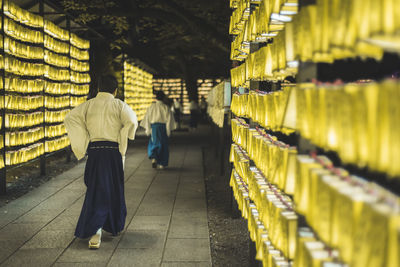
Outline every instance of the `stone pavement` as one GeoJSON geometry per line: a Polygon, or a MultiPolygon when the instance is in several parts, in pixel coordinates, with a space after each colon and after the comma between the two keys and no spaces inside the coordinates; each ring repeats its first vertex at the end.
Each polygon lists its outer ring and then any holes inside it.
{"type": "Polygon", "coordinates": [[[88,250],[88,240],[81,240],[74,237],[74,231],[84,198],[85,188],[83,181],[84,162],[52,179],[45,184],[5,206],[0,209],[0,266],[55,266],[59,267],[74,266],[161,266],[165,267],[196,266],[211,266],[207,211],[203,174],[201,145],[192,133],[175,133],[171,141],[169,168],[159,171],[151,168],[151,164],[146,155],[146,138],[141,136],[129,147],[125,168],[125,191],[128,213],[125,230],[116,238],[104,232],[100,250],[88,250]]]}

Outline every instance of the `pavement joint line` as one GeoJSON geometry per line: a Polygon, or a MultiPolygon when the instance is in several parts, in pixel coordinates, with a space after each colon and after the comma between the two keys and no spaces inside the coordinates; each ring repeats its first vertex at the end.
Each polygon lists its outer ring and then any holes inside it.
{"type": "Polygon", "coordinates": [[[178,263],[176,262],[183,263],[194,263],[192,262],[199,263],[209,263],[209,261],[204,261],[194,260],[186,261],[182,261],[178,260],[180,261],[165,261],[162,263],[178,263]]]}
{"type": "MultiPolygon", "coordinates": [[[[77,238],[75,236],[73,239],[63,251],[62,251],[51,265],[52,266],[54,266],[61,257],[77,238]]],[[[124,183],[126,183],[132,177],[143,162],[146,159],[143,159],[140,164],[139,164],[128,178],[124,183]]],[[[71,206],[77,202],[80,198],[81,197],[86,194],[86,192],[80,196],[71,206]]],[[[63,213],[65,211],[64,209],[63,213]]]]}
{"type": "Polygon", "coordinates": [[[160,263],[160,267],[162,264],[164,259],[167,241],[168,241],[171,228],[171,224],[174,210],[177,198],[179,187],[181,182],[182,174],[182,170],[185,162],[187,151],[187,146],[185,146],[184,156],[182,162],[179,172],[179,176],[178,183],[176,188],[174,201],[173,206],[171,213],[166,236],[164,243],[162,255],[160,263]]]}
{"type": "MultiPolygon", "coordinates": [[[[42,227],[38,230],[29,238],[22,244],[21,245],[20,247],[15,250],[7,257],[1,262],[0,261],[0,265],[1,265],[14,255],[15,253],[21,249],[21,247],[22,247],[36,236],[39,232],[56,219],[63,213],[64,213],[66,209],[67,209],[76,203],[82,196],[81,194],[70,206],[64,209],[55,217],[51,220],[49,221],[42,227]]],[[[59,255],[60,256],[63,252],[59,255]]],[[[59,258],[58,256],[57,259],[59,258]]],[[[72,241],[71,242],[72,244],[72,241]]]]}
{"type": "MultiPolygon", "coordinates": [[[[172,227],[173,214],[177,207],[179,190],[185,181],[184,177],[192,173],[193,171],[198,172],[203,171],[199,178],[203,178],[202,185],[205,185],[204,176],[205,176],[204,165],[204,160],[202,165],[194,170],[192,165],[199,164],[191,158],[187,156],[190,155],[194,156],[194,153],[189,153],[191,149],[195,150],[200,149],[200,157],[204,159],[203,146],[192,146],[185,143],[178,145],[177,149],[170,153],[179,155],[179,160],[175,159],[173,163],[181,165],[177,169],[173,168],[173,173],[178,177],[173,200],[171,213],[165,218],[169,222],[164,240],[160,240],[163,249],[159,266],[165,263],[176,262],[169,260],[164,262],[165,256],[165,251],[168,239],[175,240],[183,239],[204,240],[209,240],[211,236],[191,238],[193,237],[171,237],[173,228],[172,227]],[[180,155],[183,155],[182,160],[180,155]]],[[[160,178],[165,171],[159,170],[151,171],[152,169],[148,168],[145,162],[147,159],[145,149],[135,148],[135,151],[131,153],[130,162],[132,162],[129,172],[124,183],[135,181],[134,176],[143,170],[144,179],[140,179],[144,184],[148,184],[147,187],[141,187],[139,195],[140,199],[138,203],[136,201],[129,220],[116,243],[111,249],[110,254],[103,263],[107,266],[111,266],[112,257],[116,254],[117,250],[124,249],[119,247],[123,238],[127,236],[127,230],[139,212],[141,205],[144,205],[152,187],[156,185],[157,178],[160,178]]],[[[50,218],[42,222],[43,226],[38,230],[31,232],[33,235],[25,240],[17,248],[0,263],[1,267],[6,261],[15,256],[18,251],[29,242],[37,236],[40,232],[44,233],[43,229],[51,224],[61,216],[67,213],[66,211],[78,203],[85,194],[83,193],[77,195],[75,200],[64,208],[62,207],[54,213],[49,214],[50,218]]],[[[0,228],[0,230],[12,224],[39,206],[50,201],[49,199],[59,194],[63,195],[62,191],[75,182],[83,177],[83,173],[75,178],[73,178],[65,184],[58,188],[54,186],[56,190],[52,194],[50,188],[50,195],[41,200],[28,210],[23,212],[15,218],[0,228]]],[[[74,237],[68,244],[64,245],[56,259],[49,263],[51,267],[57,264],[60,259],[78,238],[74,237]]],[[[191,260],[178,262],[204,262],[209,263],[209,261],[199,260],[191,260]]],[[[82,168],[78,163],[76,167],[82,168]]],[[[208,214],[208,205],[207,207],[207,216],[208,214]]],[[[29,220],[26,222],[29,224],[29,220]]]]}
{"type": "MultiPolygon", "coordinates": [[[[85,195],[85,193],[83,193],[70,205],[62,210],[58,215],[51,220],[47,222],[44,226],[39,229],[18,248],[15,250],[7,257],[1,262],[0,261],[0,265],[2,264],[10,258],[22,247],[32,239],[43,229],[56,219],[70,207],[74,205],[81,197],[85,195]]],[[[0,228],[0,230],[7,226],[11,224],[44,202],[51,197],[58,193],[66,187],[82,177],[83,177],[83,173],[76,178],[74,178],[68,183],[52,194],[48,196],[48,197],[40,202],[29,210],[25,212],[9,223],[0,228]]],[[[51,265],[52,267],[57,261],[64,253],[70,246],[76,238],[77,237],[75,237],[56,259],[51,265]]],[[[145,159],[144,158],[141,162],[132,173],[127,180],[128,181],[134,174],[140,166],[145,159]]]]}
{"type": "Polygon", "coordinates": [[[208,238],[204,237],[205,238],[196,237],[192,237],[188,236],[190,237],[171,237],[167,239],[172,240],[203,240],[207,239],[208,241],[208,238]]]}
{"type": "Polygon", "coordinates": [[[127,179],[126,180],[125,182],[124,180],[124,184],[129,181],[132,177],[137,171],[142,164],[146,159],[145,156],[140,163],[139,165],[138,163],[138,165],[132,173],[133,174],[129,175],[127,179]]]}
{"type": "MultiPolygon", "coordinates": [[[[59,254],[55,260],[51,265],[51,266],[55,266],[54,265],[57,261],[71,245],[76,239],[75,235],[74,238],[72,240],[64,250],[59,254]]],[[[77,200],[72,203],[69,207],[73,206],[77,201],[79,201],[80,198],[86,194],[82,194],[78,199],[77,197],[77,200]]],[[[52,221],[58,217],[61,213],[60,213],[57,217],[52,220],[52,221]]],[[[50,221],[46,226],[48,225],[51,221],[50,221]]],[[[65,212],[66,208],[65,210],[62,213],[64,212],[65,212]]]]}
{"type": "MultiPolygon", "coordinates": [[[[106,266],[109,266],[111,260],[120,243],[126,232],[137,212],[145,197],[154,181],[157,176],[159,172],[156,172],[153,177],[151,182],[144,193],[140,201],[135,210],[131,219],[127,225],[125,225],[124,229],[121,233],[120,239],[118,241],[106,264],[106,266]]],[[[139,168],[145,159],[144,158],[140,165],[136,168],[139,168]]]]}
{"type": "MultiPolygon", "coordinates": [[[[34,206],[30,209],[23,213],[19,216],[10,222],[6,224],[2,227],[0,227],[0,231],[1,230],[10,224],[14,222],[32,210],[47,200],[51,197],[53,196],[62,190],[66,187],[74,182],[78,179],[84,176],[82,175],[81,175],[76,178],[75,178],[70,182],[63,187],[58,190],[44,199],[36,205],[34,206]]],[[[40,187],[35,188],[36,189],[40,187]]],[[[6,207],[5,205],[4,207],[6,207]]]]}
{"type": "Polygon", "coordinates": [[[59,254],[55,260],[50,266],[54,266],[57,262],[59,258],[63,255],[68,248],[70,248],[70,247],[72,244],[77,238],[75,236],[64,250],[63,248],[63,251],[59,254]]]}
{"type": "MultiPolygon", "coordinates": [[[[205,146],[201,146],[202,156],[203,165],[202,163],[203,180],[204,190],[205,190],[204,195],[205,198],[207,222],[208,234],[207,238],[208,238],[210,246],[210,253],[211,251],[211,244],[210,235],[211,237],[210,228],[211,230],[210,223],[209,214],[208,210],[209,206],[207,199],[207,192],[206,173],[206,166],[205,161],[206,163],[205,156],[205,146]]],[[[211,262],[212,261],[212,257],[210,254],[211,258],[211,262]]]]}

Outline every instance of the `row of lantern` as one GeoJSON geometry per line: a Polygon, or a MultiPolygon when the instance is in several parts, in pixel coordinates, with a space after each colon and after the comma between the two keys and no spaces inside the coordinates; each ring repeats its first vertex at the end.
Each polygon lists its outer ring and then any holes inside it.
{"type": "MultiPolygon", "coordinates": [[[[307,61],[331,63],[335,60],[356,57],[370,57],[381,60],[384,50],[399,52],[400,50],[397,44],[399,37],[397,32],[400,27],[400,20],[393,13],[397,4],[391,1],[376,1],[368,0],[366,4],[361,1],[352,0],[335,2],[317,1],[316,5],[304,6],[291,22],[285,23],[285,27],[281,29],[279,33],[274,34],[274,41],[253,54],[249,54],[250,42],[257,42],[258,31],[256,26],[249,27],[249,31],[254,30],[254,34],[243,30],[232,43],[232,59],[241,60],[246,58],[252,62],[246,62],[246,73],[241,71],[242,77],[238,78],[236,74],[233,79],[242,81],[233,83],[242,86],[245,80],[281,79],[288,75],[296,74],[296,65],[298,60],[307,61]],[[345,8],[342,13],[340,7],[345,8]]],[[[258,10],[262,10],[263,1],[261,5],[253,14],[257,14],[258,10]]],[[[261,18],[263,22],[268,21],[261,18]]]]}
{"type": "Polygon", "coordinates": [[[5,165],[10,166],[20,164],[29,161],[38,157],[44,154],[44,153],[48,153],[56,151],[62,149],[66,147],[70,144],[69,138],[67,136],[63,136],[63,137],[45,142],[44,144],[42,142],[31,145],[18,150],[12,151],[6,151],[5,158],[5,165]]]}
{"type": "Polygon", "coordinates": [[[60,124],[58,125],[49,125],[45,127],[45,132],[43,127],[39,127],[23,131],[16,131],[6,132],[5,139],[5,146],[19,146],[34,143],[44,138],[44,137],[51,138],[62,136],[66,135],[66,130],[64,124],[60,124]]]}
{"type": "Polygon", "coordinates": [[[61,149],[69,145],[69,140],[62,122],[71,108],[85,102],[89,89],[90,77],[88,73],[89,69],[89,42],[43,18],[22,9],[8,0],[4,0],[4,34],[1,45],[5,52],[5,57],[0,57],[0,68],[5,69],[5,76],[1,78],[1,87],[5,92],[4,101],[0,101],[6,110],[4,119],[6,131],[4,136],[6,149],[5,158],[0,160],[0,164],[13,165],[25,162],[35,158],[43,154],[61,149]],[[15,146],[25,146],[16,150],[15,146]],[[43,108],[43,111],[31,112],[43,108]]]}
{"type": "MultiPolygon", "coordinates": [[[[46,81],[42,79],[29,80],[25,79],[21,79],[18,77],[7,77],[5,80],[5,87],[7,92],[16,92],[25,94],[28,93],[38,93],[44,91],[49,94],[58,95],[72,94],[73,95],[87,95],[89,91],[89,84],[80,84],[62,83],[56,82],[46,81]]],[[[0,77],[0,88],[2,88],[4,78],[0,77]]]]}
{"type": "Polygon", "coordinates": [[[265,42],[277,36],[279,32],[285,29],[285,24],[291,21],[293,16],[297,14],[298,10],[298,0],[276,0],[270,1],[263,0],[257,1],[259,5],[254,6],[254,3],[249,1],[240,1],[237,8],[233,13],[230,24],[230,33],[238,36],[232,41],[231,60],[242,60],[246,58],[250,52],[250,42],[265,42]],[[244,11],[241,10],[245,7],[244,11]]]}
{"type": "MultiPolygon", "coordinates": [[[[40,63],[25,62],[13,57],[6,56],[4,62],[4,66],[6,71],[17,75],[26,76],[35,76],[33,77],[43,76],[56,81],[71,81],[77,83],[85,84],[90,83],[90,76],[88,73],[84,73],[73,71],[66,69],[61,69],[40,63]]],[[[3,62],[1,57],[0,68],[3,62]]]]}
{"type": "MultiPolygon", "coordinates": [[[[38,112],[21,114],[17,113],[15,114],[7,113],[5,117],[5,125],[7,128],[14,129],[29,127],[42,124],[44,122],[49,124],[56,123],[63,123],[65,116],[69,113],[69,109],[65,109],[63,110],[54,111],[48,110],[45,111],[45,122],[43,119],[43,112],[38,112]]],[[[82,97],[78,97],[72,104],[71,102],[71,107],[79,105],[85,101],[82,97]]],[[[1,120],[0,122],[0,128],[1,126],[1,120]]]]}
{"type": "Polygon", "coordinates": [[[306,84],[300,84],[295,87],[286,87],[282,90],[270,93],[254,92],[247,94],[233,96],[232,111],[238,116],[251,117],[263,127],[276,131],[291,132],[295,130],[318,146],[328,150],[336,151],[344,163],[351,163],[385,173],[392,177],[400,177],[400,168],[396,162],[400,148],[399,138],[400,132],[397,121],[400,111],[398,104],[400,100],[399,90],[400,82],[388,80],[380,83],[357,83],[337,85],[328,84],[324,85],[306,84]]]}
{"type": "MultiPolygon", "coordinates": [[[[297,215],[291,212],[295,211],[304,215],[308,223],[319,236],[318,240],[312,232],[309,241],[318,242],[318,250],[337,250],[334,257],[325,253],[321,259],[332,261],[337,259],[357,267],[367,266],[398,266],[400,259],[398,254],[400,231],[400,199],[377,185],[355,176],[342,169],[335,168],[330,160],[322,156],[297,155],[296,151],[261,130],[251,129],[240,118],[232,121],[233,139],[247,148],[248,152],[242,147],[234,143],[232,147],[230,160],[234,163],[236,171],[248,188],[248,196],[257,207],[260,220],[268,231],[269,239],[272,245],[277,248],[286,259],[294,259],[294,266],[315,266],[312,260],[299,259],[296,250],[295,238],[297,223],[297,215]],[[289,211],[290,217],[294,220],[292,227],[287,226],[289,219],[281,217],[289,211]],[[284,194],[281,191],[294,196],[294,202],[284,194]],[[251,167],[249,160],[253,160],[257,167],[251,167]],[[369,253],[369,251],[379,251],[379,253],[369,253]]],[[[298,245],[297,249],[305,249],[298,245]]]]}
{"type": "Polygon", "coordinates": [[[135,112],[139,120],[143,119],[146,109],[151,105],[152,101],[153,89],[153,75],[126,61],[124,63],[124,73],[123,78],[124,87],[125,101],[135,112]]]}

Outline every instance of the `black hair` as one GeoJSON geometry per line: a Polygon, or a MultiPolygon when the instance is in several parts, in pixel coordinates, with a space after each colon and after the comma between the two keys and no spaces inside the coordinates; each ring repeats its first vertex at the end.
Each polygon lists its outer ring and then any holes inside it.
{"type": "Polygon", "coordinates": [[[116,90],[118,86],[118,82],[115,76],[109,74],[107,75],[102,75],[99,79],[99,85],[98,83],[99,88],[99,92],[107,92],[113,94],[116,90]]]}
{"type": "Polygon", "coordinates": [[[164,100],[165,96],[164,92],[162,91],[156,91],[156,99],[159,100],[164,100]]]}

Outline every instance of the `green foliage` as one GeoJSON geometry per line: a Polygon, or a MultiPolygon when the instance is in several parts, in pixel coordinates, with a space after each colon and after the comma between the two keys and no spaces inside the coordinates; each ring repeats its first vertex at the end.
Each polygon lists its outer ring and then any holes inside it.
{"type": "Polygon", "coordinates": [[[107,36],[107,40],[111,41],[111,50],[122,50],[133,57],[137,57],[148,64],[157,68],[161,72],[169,73],[183,77],[185,73],[185,65],[194,69],[193,71],[199,75],[204,75],[208,72],[217,70],[221,73],[228,73],[230,41],[228,33],[229,19],[231,12],[228,1],[215,0],[102,0],[60,0],[65,9],[75,15],[77,21],[95,28],[107,36]]]}

